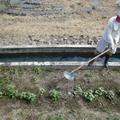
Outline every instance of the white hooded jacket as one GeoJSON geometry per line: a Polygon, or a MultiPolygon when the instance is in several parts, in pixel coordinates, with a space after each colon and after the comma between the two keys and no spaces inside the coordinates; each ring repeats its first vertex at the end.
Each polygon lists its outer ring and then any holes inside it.
{"type": "Polygon", "coordinates": [[[120,0],[116,0],[116,4],[119,5],[120,5],[120,0]]]}
{"type": "Polygon", "coordinates": [[[117,23],[116,20],[116,16],[111,18],[110,18],[107,25],[106,26],[103,32],[102,37],[103,40],[110,44],[111,48],[115,48],[113,47],[118,44],[120,37],[120,23],[117,23]]]}

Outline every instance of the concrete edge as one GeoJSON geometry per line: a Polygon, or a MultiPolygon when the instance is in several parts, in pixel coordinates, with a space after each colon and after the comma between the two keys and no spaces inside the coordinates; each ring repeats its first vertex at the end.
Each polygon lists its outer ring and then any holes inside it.
{"type": "MultiPolygon", "coordinates": [[[[12,54],[17,53],[15,54],[19,53],[23,54],[24,53],[93,53],[96,47],[96,45],[44,45],[44,46],[42,45],[40,46],[1,46],[0,49],[0,54],[12,54]]],[[[117,53],[120,53],[120,45],[117,49],[117,53]]]]}
{"type": "MultiPolygon", "coordinates": [[[[60,66],[60,68],[73,67],[78,67],[86,62],[77,62],[73,61],[67,62],[66,61],[60,62],[56,61],[58,62],[51,62],[47,61],[45,62],[0,62],[0,66],[33,66],[31,65],[35,66],[39,66],[50,67],[55,67],[59,68],[60,66]]],[[[120,62],[109,62],[108,65],[109,63],[109,67],[120,67],[120,62]]],[[[97,63],[92,67],[97,67],[98,68],[103,66],[103,64],[99,63],[95,62],[97,63]]],[[[86,68],[87,64],[87,62],[85,65],[86,68]]]]}
{"type": "Polygon", "coordinates": [[[63,45],[38,45],[40,46],[32,45],[19,45],[21,46],[16,45],[4,46],[0,46],[0,48],[7,48],[5,49],[10,48],[47,48],[45,47],[49,48],[56,47],[56,48],[63,47],[96,47],[96,45],[74,45],[67,44],[63,45]]]}

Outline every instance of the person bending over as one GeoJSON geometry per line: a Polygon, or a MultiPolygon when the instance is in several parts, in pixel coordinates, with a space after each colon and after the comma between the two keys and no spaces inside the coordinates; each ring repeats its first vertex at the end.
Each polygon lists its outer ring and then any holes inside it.
{"type": "MultiPolygon", "coordinates": [[[[120,38],[120,12],[118,12],[118,14],[116,16],[112,17],[109,19],[107,24],[104,29],[102,36],[102,38],[98,41],[95,53],[95,55],[97,55],[101,53],[107,49],[110,49],[110,51],[104,54],[105,58],[104,63],[104,67],[107,68],[108,68],[108,61],[111,55],[116,53],[117,46],[120,38]]],[[[89,66],[91,66],[94,62],[96,60],[91,61],[88,65],[89,66]]]]}

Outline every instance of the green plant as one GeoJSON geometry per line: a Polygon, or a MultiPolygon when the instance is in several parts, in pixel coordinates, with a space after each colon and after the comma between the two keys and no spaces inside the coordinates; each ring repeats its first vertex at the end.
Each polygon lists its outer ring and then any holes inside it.
{"type": "Polygon", "coordinates": [[[52,116],[48,115],[47,120],[63,120],[61,116],[61,115],[52,116]]]}
{"type": "Polygon", "coordinates": [[[45,93],[45,89],[43,87],[39,86],[38,89],[39,95],[41,96],[45,93]]]}
{"type": "Polygon", "coordinates": [[[100,96],[104,94],[105,92],[105,91],[103,87],[99,87],[95,89],[94,92],[94,93],[96,96],[100,96]]]}
{"type": "Polygon", "coordinates": [[[54,89],[52,90],[50,90],[49,93],[49,97],[54,101],[58,101],[62,94],[60,94],[62,93],[54,89]]]}
{"type": "Polygon", "coordinates": [[[12,98],[15,97],[16,91],[16,86],[15,85],[11,83],[12,84],[9,84],[7,85],[5,90],[4,95],[12,98]]]}
{"type": "Polygon", "coordinates": [[[4,97],[3,96],[3,92],[0,91],[0,98],[4,97]]]}
{"type": "Polygon", "coordinates": [[[33,73],[36,74],[40,74],[42,70],[41,71],[41,67],[33,66],[32,69],[33,73]]]}
{"type": "Polygon", "coordinates": [[[22,93],[18,93],[16,97],[20,99],[21,99],[25,100],[29,102],[33,102],[36,98],[36,95],[34,93],[28,92],[20,92],[22,93]]]}
{"type": "Polygon", "coordinates": [[[114,98],[115,95],[113,91],[112,90],[108,90],[107,92],[106,90],[106,98],[110,99],[110,100],[114,98]]]}
{"type": "Polygon", "coordinates": [[[95,98],[94,94],[92,93],[94,93],[93,90],[89,90],[85,92],[83,92],[83,97],[88,101],[92,102],[95,98]]]}
{"type": "Polygon", "coordinates": [[[34,84],[37,80],[39,77],[37,75],[33,75],[32,79],[31,80],[32,83],[34,84]]]}
{"type": "Polygon", "coordinates": [[[120,68],[119,67],[115,67],[111,70],[115,72],[120,72],[120,68]]]}
{"type": "Polygon", "coordinates": [[[63,120],[61,115],[56,115],[55,120],[63,120]]]}
{"type": "Polygon", "coordinates": [[[20,67],[11,67],[9,70],[11,75],[12,74],[13,74],[17,77],[21,76],[22,75],[22,71],[20,67]]]}
{"type": "Polygon", "coordinates": [[[118,89],[116,93],[119,97],[120,95],[120,89],[119,90],[118,89]]]}
{"type": "Polygon", "coordinates": [[[0,77],[0,91],[4,91],[2,90],[5,88],[6,84],[10,83],[9,82],[9,80],[8,76],[3,76],[5,77],[0,77]]]}
{"type": "Polygon", "coordinates": [[[83,93],[83,91],[79,85],[78,85],[74,86],[74,87],[72,91],[72,94],[77,97],[82,95],[83,93]]]}
{"type": "Polygon", "coordinates": [[[1,88],[4,83],[4,79],[2,78],[0,78],[0,86],[1,88]]]}

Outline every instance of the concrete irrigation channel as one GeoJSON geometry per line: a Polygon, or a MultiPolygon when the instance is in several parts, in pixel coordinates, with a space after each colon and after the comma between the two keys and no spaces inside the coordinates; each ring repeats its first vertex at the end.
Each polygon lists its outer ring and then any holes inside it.
{"type": "MultiPolygon", "coordinates": [[[[29,65],[44,66],[65,67],[78,66],[91,59],[94,55],[95,46],[85,45],[60,45],[56,46],[52,45],[50,46],[9,46],[1,47],[0,50],[0,65],[7,66],[5,65],[14,66],[31,66],[29,65]]],[[[117,52],[117,53],[110,58],[109,62],[109,66],[112,67],[117,66],[115,67],[120,67],[120,47],[118,47],[117,52]]],[[[98,58],[96,64],[97,67],[102,66],[103,59],[102,58],[98,58]]]]}

